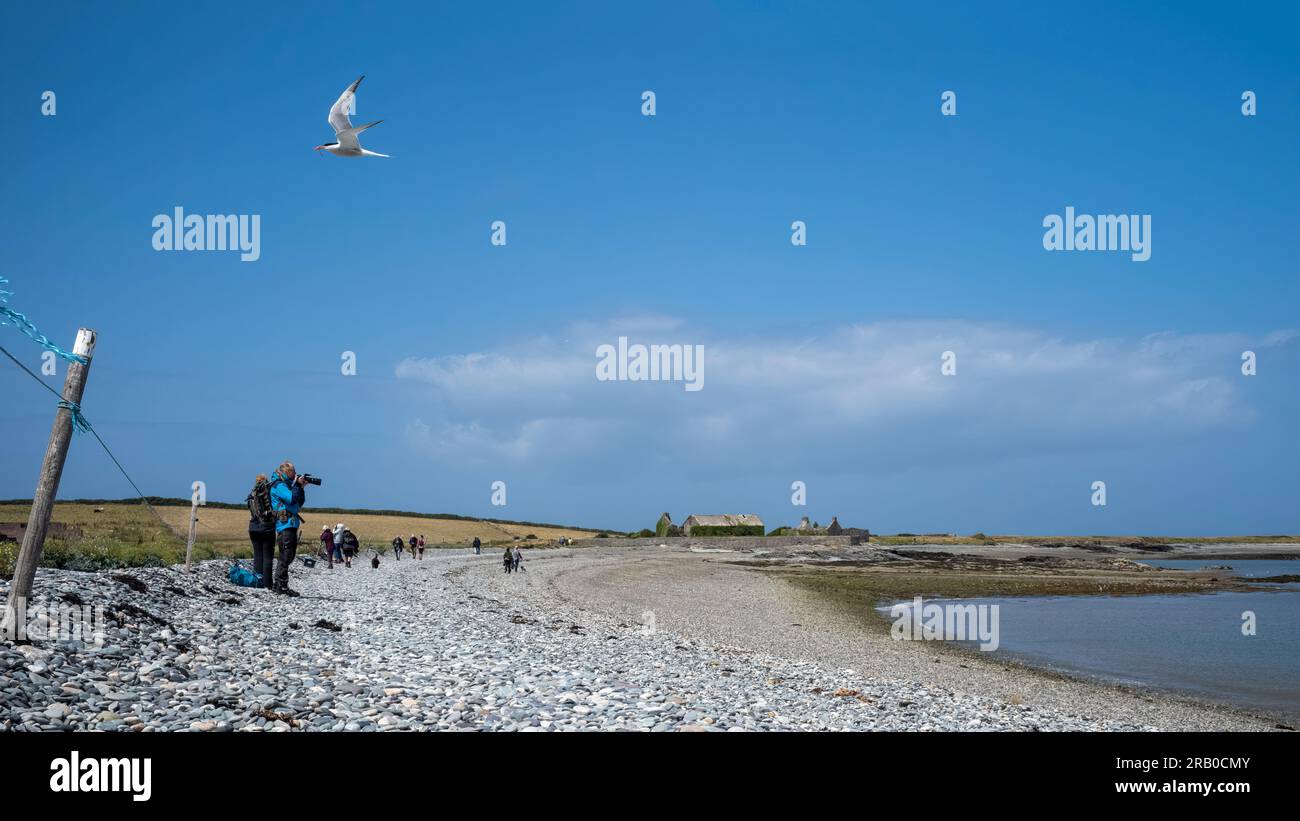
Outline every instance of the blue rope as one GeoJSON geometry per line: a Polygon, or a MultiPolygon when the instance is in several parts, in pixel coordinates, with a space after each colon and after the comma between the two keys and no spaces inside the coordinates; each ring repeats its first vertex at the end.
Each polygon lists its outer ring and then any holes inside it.
{"type": "MultiPolygon", "coordinates": [[[[64,350],[54,343],[47,337],[23,314],[7,306],[7,297],[14,293],[0,287],[0,317],[7,317],[11,320],[15,328],[42,346],[68,362],[73,362],[84,365],[88,364],[88,358],[64,350]]],[[[0,276],[0,286],[7,285],[8,280],[0,276]]],[[[9,324],[0,318],[0,325],[9,324]]]]}
{"type": "Polygon", "coordinates": [[[0,345],[0,351],[30,376],[39,384],[48,391],[59,398],[58,407],[69,411],[71,415],[74,429],[79,432],[89,432],[94,433],[93,429],[89,422],[84,416],[78,403],[72,402],[63,398],[61,394],[55,390],[6,349],[0,345]]]}
{"type": "MultiPolygon", "coordinates": [[[[78,403],[67,400],[1,345],[0,351],[43,387],[59,398],[58,407],[69,412],[74,432],[92,434],[118,469],[131,485],[150,513],[175,536],[182,540],[186,538],[168,524],[154,508],[111,450],[85,417],[78,403]]],[[[5,303],[13,293],[0,287],[0,325],[7,324],[2,317],[9,317],[19,331],[68,362],[87,366],[90,358],[65,351],[55,344],[21,313],[9,308],[5,303]]],[[[0,286],[7,285],[8,280],[0,276],[0,286]]]]}
{"type": "Polygon", "coordinates": [[[78,432],[89,432],[95,438],[118,469],[131,485],[148,510],[173,536],[183,541],[188,537],[181,534],[165,521],[145,496],[138,486],[98,433],[84,416],[79,405],[64,398],[5,348],[0,345],[0,352],[12,361],[44,388],[59,398],[58,407],[69,411],[74,430],[78,432]]]}
{"type": "Polygon", "coordinates": [[[68,410],[71,414],[72,423],[75,430],[80,433],[94,432],[88,420],[84,416],[78,404],[67,400],[61,400],[57,403],[59,408],[68,410]]]}

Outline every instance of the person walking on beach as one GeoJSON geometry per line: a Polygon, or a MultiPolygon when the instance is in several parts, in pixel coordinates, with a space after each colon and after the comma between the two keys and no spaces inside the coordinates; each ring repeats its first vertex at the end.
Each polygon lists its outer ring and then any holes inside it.
{"type": "Polygon", "coordinates": [[[419,555],[419,559],[422,560],[425,547],[425,540],[423,534],[419,536],[417,548],[419,555]]]}
{"type": "Polygon", "coordinates": [[[409,538],[409,548],[410,556],[415,560],[417,553],[417,546],[418,544],[416,534],[412,534],[409,538]]]}
{"type": "Polygon", "coordinates": [[[522,571],[523,554],[521,550],[517,545],[514,549],[513,564],[513,571],[522,571]]]}
{"type": "Polygon", "coordinates": [[[323,526],[319,539],[321,543],[321,552],[323,552],[328,560],[328,565],[331,570],[333,567],[333,552],[334,538],[328,526],[323,526]]]}
{"type": "Polygon", "coordinates": [[[475,555],[481,555],[481,543],[480,538],[476,536],[473,541],[473,549],[475,555]]]}
{"type": "Polygon", "coordinates": [[[507,546],[503,558],[504,572],[508,574],[512,572],[513,566],[513,558],[511,549],[507,546]]]}
{"type": "Polygon", "coordinates": [[[343,551],[344,543],[344,535],[346,531],[344,524],[340,522],[333,528],[333,543],[334,559],[341,563],[344,559],[343,551]]]}
{"type": "Polygon", "coordinates": [[[396,559],[396,560],[400,561],[404,543],[402,537],[399,535],[394,538],[392,544],[396,559]]]}
{"type": "Polygon", "coordinates": [[[359,541],[352,531],[345,529],[343,535],[343,542],[342,546],[344,563],[346,568],[352,568],[351,561],[359,553],[359,541]]]}

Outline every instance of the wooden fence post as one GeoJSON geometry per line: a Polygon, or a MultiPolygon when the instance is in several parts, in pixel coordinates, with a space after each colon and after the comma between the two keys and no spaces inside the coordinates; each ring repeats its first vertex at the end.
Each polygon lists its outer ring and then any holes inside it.
{"type": "MultiPolygon", "coordinates": [[[[44,543],[73,431],[72,411],[60,406],[57,411],[33,500],[28,523],[15,567],[12,583],[5,610],[5,618],[11,630],[22,627],[9,620],[16,620],[20,605],[24,608],[31,593],[36,571],[40,564],[44,543]]],[[[78,331],[73,353],[85,358],[85,364],[69,361],[62,396],[64,401],[80,406],[96,341],[96,331],[83,328],[78,331]]]]}
{"type": "Polygon", "coordinates": [[[192,487],[192,506],[188,532],[186,552],[186,571],[191,573],[192,567],[192,550],[196,537],[197,515],[197,508],[201,504],[200,495],[200,483],[195,482],[192,487]]]}

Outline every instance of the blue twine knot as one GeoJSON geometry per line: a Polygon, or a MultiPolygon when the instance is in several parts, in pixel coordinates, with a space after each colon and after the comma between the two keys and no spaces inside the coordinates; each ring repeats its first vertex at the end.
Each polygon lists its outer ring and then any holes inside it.
{"type": "Polygon", "coordinates": [[[78,404],[65,400],[61,400],[57,403],[59,408],[68,410],[71,414],[73,427],[78,432],[83,433],[91,431],[91,425],[84,416],[78,404]]]}

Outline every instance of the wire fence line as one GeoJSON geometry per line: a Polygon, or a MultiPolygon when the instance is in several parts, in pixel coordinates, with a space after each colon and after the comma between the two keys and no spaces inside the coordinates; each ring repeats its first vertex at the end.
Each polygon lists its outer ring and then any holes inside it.
{"type": "MultiPolygon", "coordinates": [[[[5,348],[0,345],[0,352],[27,374],[38,384],[58,399],[58,407],[69,411],[74,429],[78,432],[92,434],[113,463],[130,484],[145,507],[169,533],[182,542],[187,542],[188,536],[180,532],[164,519],[152,505],[100,435],[85,417],[79,405],[66,399],[5,348]]],[[[87,358],[63,350],[53,343],[43,334],[22,314],[4,305],[5,299],[11,292],[0,290],[0,314],[13,320],[16,328],[34,341],[67,361],[84,365],[88,364],[87,358]]],[[[8,284],[6,279],[0,278],[0,285],[8,284]]]]}

